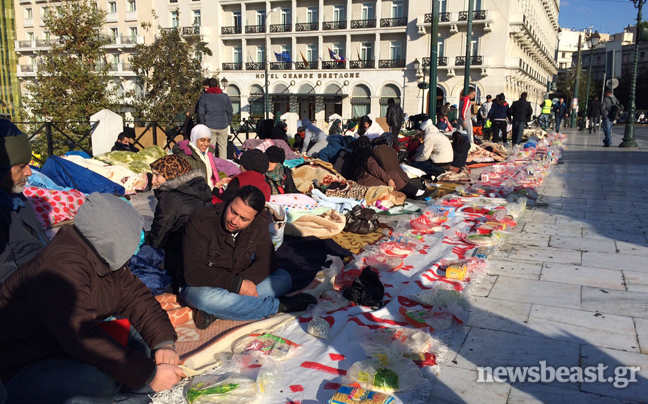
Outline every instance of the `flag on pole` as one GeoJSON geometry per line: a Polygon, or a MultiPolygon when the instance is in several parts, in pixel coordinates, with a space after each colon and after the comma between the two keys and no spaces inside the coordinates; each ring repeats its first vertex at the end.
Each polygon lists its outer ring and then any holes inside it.
{"type": "Polygon", "coordinates": [[[292,60],[289,53],[287,52],[282,52],[280,53],[274,52],[277,62],[285,62],[292,63],[292,60]]]}
{"type": "Polygon", "coordinates": [[[329,54],[331,59],[337,62],[341,62],[345,61],[344,57],[342,57],[338,54],[329,48],[328,47],[329,54]]]}
{"type": "Polygon", "coordinates": [[[309,63],[303,54],[302,50],[301,52],[300,50],[301,57],[306,68],[310,67],[309,66],[309,63]]]}

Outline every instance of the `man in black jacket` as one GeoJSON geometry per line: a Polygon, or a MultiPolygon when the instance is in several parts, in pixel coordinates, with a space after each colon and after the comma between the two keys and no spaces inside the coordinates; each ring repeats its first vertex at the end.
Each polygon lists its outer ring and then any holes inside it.
{"type": "Polygon", "coordinates": [[[183,243],[185,285],[179,289],[186,303],[198,310],[193,318],[197,328],[204,329],[217,318],[236,320],[258,320],[282,312],[304,311],[310,304],[317,304],[317,299],[311,295],[301,294],[290,297],[283,296],[290,290],[292,282],[290,275],[284,270],[277,268],[276,256],[269,232],[269,218],[265,210],[265,197],[259,189],[253,186],[240,187],[230,201],[200,209],[190,216],[183,243]]]}
{"type": "Polygon", "coordinates": [[[28,178],[32,173],[29,164],[31,157],[31,146],[27,135],[22,133],[10,120],[0,119],[0,285],[11,274],[29,261],[41,251],[50,241],[38,219],[32,206],[22,193],[28,178]]]}
{"type": "Polygon", "coordinates": [[[519,100],[513,103],[509,111],[513,126],[512,137],[512,141],[513,145],[519,144],[521,142],[525,126],[531,119],[533,111],[530,103],[526,100],[527,96],[527,92],[523,92],[520,96],[519,100]]]}
{"type": "Polygon", "coordinates": [[[567,117],[569,117],[569,113],[567,107],[565,103],[564,97],[561,97],[559,101],[553,108],[554,113],[555,115],[556,125],[555,129],[557,133],[559,133],[562,120],[567,117]]]}
{"type": "Polygon", "coordinates": [[[121,132],[118,137],[115,143],[111,149],[111,151],[128,151],[137,153],[139,150],[138,148],[131,144],[131,139],[125,132],[121,132]]]}
{"type": "Polygon", "coordinates": [[[598,96],[594,96],[594,97],[589,103],[587,111],[587,115],[589,122],[589,133],[591,134],[593,131],[598,132],[600,127],[601,111],[601,104],[598,96]]]}
{"type": "Polygon", "coordinates": [[[403,122],[403,111],[401,107],[394,102],[396,101],[392,98],[388,98],[388,107],[386,113],[386,121],[390,128],[390,132],[394,135],[394,143],[397,147],[398,143],[398,135],[402,126],[403,122]]]}

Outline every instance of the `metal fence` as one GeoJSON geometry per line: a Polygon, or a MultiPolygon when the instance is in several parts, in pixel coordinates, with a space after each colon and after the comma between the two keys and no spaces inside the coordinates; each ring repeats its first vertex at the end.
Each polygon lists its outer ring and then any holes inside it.
{"type": "MultiPolygon", "coordinates": [[[[24,132],[27,133],[30,142],[35,143],[45,137],[45,145],[47,156],[55,155],[55,147],[56,143],[64,145],[70,151],[80,150],[92,156],[91,145],[91,136],[100,121],[52,122],[47,121],[43,122],[23,121],[13,123],[22,128],[24,132]],[[79,134],[75,134],[65,127],[70,125],[88,126],[88,129],[79,134]],[[89,147],[85,147],[83,144],[86,139],[89,147]]],[[[46,157],[38,156],[33,153],[32,156],[34,160],[41,163],[45,161],[46,157]]]]}

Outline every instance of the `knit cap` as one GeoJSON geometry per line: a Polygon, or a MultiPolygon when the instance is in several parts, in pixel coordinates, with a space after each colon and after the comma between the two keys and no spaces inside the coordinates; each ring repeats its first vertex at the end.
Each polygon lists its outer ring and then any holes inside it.
{"type": "Polygon", "coordinates": [[[268,157],[265,153],[260,150],[256,149],[251,149],[246,151],[241,155],[240,160],[242,166],[245,170],[250,171],[255,171],[265,175],[268,170],[269,166],[269,162],[268,157]]]}
{"type": "Polygon", "coordinates": [[[10,121],[6,119],[0,119],[0,175],[3,175],[10,170],[13,166],[21,164],[28,164],[31,160],[32,149],[27,135],[23,133],[10,121]]]}
{"type": "Polygon", "coordinates": [[[278,163],[283,164],[285,160],[285,151],[281,148],[277,146],[270,146],[265,152],[269,160],[269,162],[274,163],[278,163]]]}
{"type": "Polygon", "coordinates": [[[167,155],[157,160],[150,164],[151,168],[159,173],[168,181],[173,179],[179,176],[191,172],[191,166],[186,159],[178,155],[167,155]]]}

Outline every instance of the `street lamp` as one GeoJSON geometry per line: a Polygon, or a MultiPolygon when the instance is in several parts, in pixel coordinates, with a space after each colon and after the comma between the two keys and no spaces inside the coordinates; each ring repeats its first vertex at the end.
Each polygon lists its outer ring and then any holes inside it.
{"type": "Polygon", "coordinates": [[[416,59],[413,62],[413,66],[416,72],[417,77],[419,74],[420,64],[420,60],[419,62],[418,58],[414,58],[416,59]]]}
{"type": "Polygon", "coordinates": [[[227,87],[229,82],[228,81],[224,76],[221,80],[221,85],[224,91],[227,87]]]}
{"type": "MultiPolygon", "coordinates": [[[[596,30],[593,34],[589,35],[586,41],[587,45],[590,50],[589,66],[588,71],[588,77],[586,95],[586,99],[589,105],[590,91],[590,85],[592,69],[593,58],[593,54],[594,50],[597,46],[601,37],[596,30]]],[[[584,116],[581,120],[580,130],[585,130],[585,121],[584,116]]],[[[590,131],[591,133],[591,126],[590,131]]]]}
{"type": "Polygon", "coordinates": [[[269,68],[268,55],[269,46],[268,39],[268,23],[269,17],[271,13],[276,11],[280,11],[281,9],[280,7],[276,7],[271,9],[265,17],[264,24],[265,25],[264,30],[265,35],[264,44],[264,61],[265,75],[264,73],[265,81],[265,90],[264,94],[265,104],[265,120],[269,119],[269,98],[268,89],[269,85],[268,74],[268,66],[269,68]]]}
{"type": "Polygon", "coordinates": [[[637,16],[637,20],[635,40],[635,46],[632,76],[630,94],[630,104],[624,135],[623,141],[618,147],[638,147],[634,135],[635,113],[635,104],[636,86],[639,51],[639,38],[641,34],[642,8],[646,1],[647,0],[633,0],[634,6],[638,9],[637,16]]]}
{"type": "Polygon", "coordinates": [[[580,81],[581,65],[581,50],[582,36],[580,32],[579,33],[578,41],[577,64],[575,74],[575,86],[573,95],[572,99],[571,122],[570,127],[572,128],[576,127],[576,122],[578,111],[579,82],[580,81]]]}

